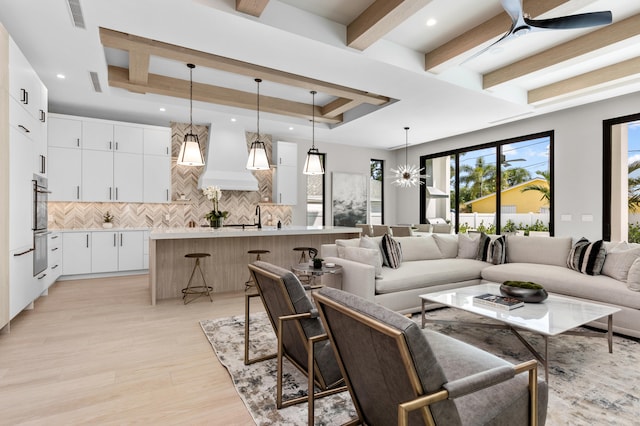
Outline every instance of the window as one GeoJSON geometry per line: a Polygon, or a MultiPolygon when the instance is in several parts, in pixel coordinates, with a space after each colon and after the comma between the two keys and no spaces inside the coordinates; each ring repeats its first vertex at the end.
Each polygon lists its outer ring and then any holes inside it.
{"type": "MultiPolygon", "coordinates": [[[[307,175],[307,201],[307,226],[324,226],[325,224],[324,206],[325,192],[325,174],[319,175],[307,175]]],[[[325,154],[320,154],[321,162],[326,171],[325,162],[325,154]]]]}
{"type": "Polygon", "coordinates": [[[370,173],[369,196],[370,203],[369,220],[369,224],[384,224],[384,213],[383,180],[384,176],[383,167],[383,160],[378,160],[372,159],[370,162],[370,173]]]}
{"type": "Polygon", "coordinates": [[[421,191],[421,221],[426,222],[431,218],[443,218],[454,223],[457,232],[475,230],[493,234],[519,231],[526,234],[529,230],[552,232],[552,158],[553,132],[537,134],[421,157],[421,163],[427,173],[426,184],[421,191]]]}

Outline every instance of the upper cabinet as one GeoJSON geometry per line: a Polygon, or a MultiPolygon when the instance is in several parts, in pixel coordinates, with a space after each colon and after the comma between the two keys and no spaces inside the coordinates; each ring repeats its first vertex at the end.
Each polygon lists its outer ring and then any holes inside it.
{"type": "Polygon", "coordinates": [[[171,132],[169,128],[53,114],[49,120],[49,152],[52,158],[49,185],[52,191],[49,201],[118,202],[168,202],[171,184],[171,132]],[[76,156],[75,151],[82,154],[76,156]]]}
{"type": "Polygon", "coordinates": [[[273,199],[275,204],[292,205],[297,204],[297,183],[298,179],[297,172],[297,144],[289,142],[276,141],[273,158],[274,157],[276,163],[276,167],[274,171],[273,186],[273,199]]]}

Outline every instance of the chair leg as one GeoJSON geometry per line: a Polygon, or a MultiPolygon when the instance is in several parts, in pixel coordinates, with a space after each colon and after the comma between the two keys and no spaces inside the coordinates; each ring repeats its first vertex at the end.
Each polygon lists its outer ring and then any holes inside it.
{"type": "Polygon", "coordinates": [[[245,328],[244,332],[245,336],[244,343],[244,364],[248,365],[266,360],[275,358],[278,355],[275,353],[262,356],[251,359],[249,357],[250,330],[249,320],[250,318],[250,299],[259,296],[257,292],[256,294],[245,294],[245,328]]]}

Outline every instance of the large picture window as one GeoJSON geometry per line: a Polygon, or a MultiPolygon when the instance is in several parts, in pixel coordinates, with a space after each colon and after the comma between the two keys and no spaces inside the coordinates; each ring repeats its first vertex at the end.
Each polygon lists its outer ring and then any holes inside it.
{"type": "Polygon", "coordinates": [[[369,198],[370,202],[369,220],[368,223],[377,225],[384,224],[384,200],[383,185],[384,177],[383,160],[370,159],[370,166],[369,198]]]}
{"type": "Polygon", "coordinates": [[[457,232],[478,231],[493,234],[516,233],[527,235],[534,233],[553,234],[553,198],[552,194],[553,148],[553,132],[537,134],[421,157],[421,164],[426,170],[426,183],[421,192],[421,222],[427,223],[435,219],[444,219],[453,223],[457,232]]]}

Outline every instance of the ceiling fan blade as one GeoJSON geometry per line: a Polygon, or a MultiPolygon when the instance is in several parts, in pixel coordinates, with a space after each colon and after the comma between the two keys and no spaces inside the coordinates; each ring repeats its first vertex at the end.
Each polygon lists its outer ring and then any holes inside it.
{"type": "Polygon", "coordinates": [[[477,52],[460,63],[460,65],[462,65],[468,62],[485,53],[500,43],[504,42],[507,39],[512,37],[516,37],[513,33],[513,26],[509,31],[505,33],[502,37],[493,43],[477,52]]]}
{"type": "Polygon", "coordinates": [[[501,4],[506,13],[510,16],[514,25],[523,16],[522,1],[520,0],[501,0],[501,4]]]}
{"type": "Polygon", "coordinates": [[[605,25],[612,23],[612,15],[610,11],[603,11],[601,12],[595,12],[580,14],[566,16],[554,18],[537,20],[533,19],[524,18],[525,23],[535,28],[548,29],[574,29],[591,27],[605,25]]]}

